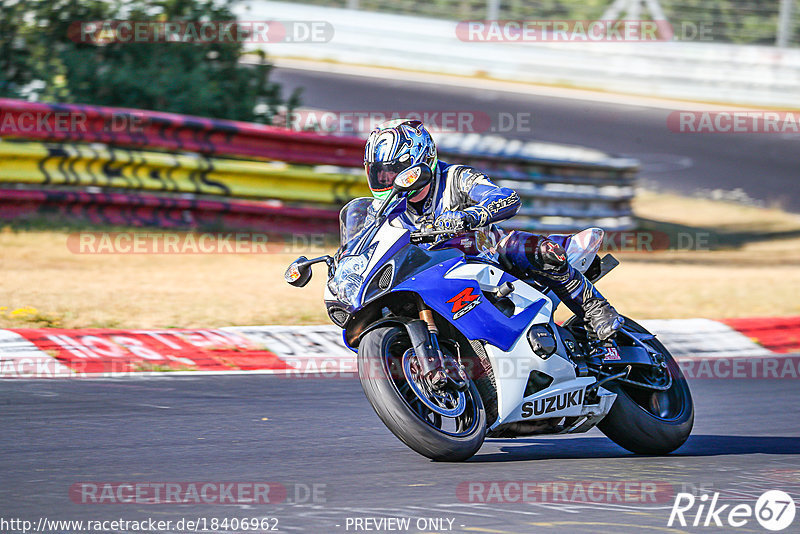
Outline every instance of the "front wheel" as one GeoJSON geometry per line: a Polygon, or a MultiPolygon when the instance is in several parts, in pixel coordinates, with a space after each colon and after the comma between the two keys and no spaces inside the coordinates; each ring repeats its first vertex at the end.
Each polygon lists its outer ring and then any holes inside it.
{"type": "Polygon", "coordinates": [[[397,326],[375,328],[366,334],[359,345],[358,358],[359,377],[366,396],[379,417],[391,432],[412,449],[422,455],[437,461],[463,461],[474,455],[482,445],[486,430],[486,415],[479,393],[471,379],[467,391],[432,391],[419,375],[410,341],[405,329],[397,326]]]}
{"type": "MultiPolygon", "coordinates": [[[[603,387],[618,395],[608,415],[598,424],[598,428],[615,443],[634,453],[657,455],[668,454],[682,445],[687,439],[693,427],[694,413],[692,397],[687,383],[677,363],[663,344],[654,338],[645,342],[663,355],[672,382],[669,388],[663,391],[648,390],[617,382],[608,383],[603,387]]],[[[650,334],[645,328],[626,317],[624,328],[639,334],[650,334]]]]}

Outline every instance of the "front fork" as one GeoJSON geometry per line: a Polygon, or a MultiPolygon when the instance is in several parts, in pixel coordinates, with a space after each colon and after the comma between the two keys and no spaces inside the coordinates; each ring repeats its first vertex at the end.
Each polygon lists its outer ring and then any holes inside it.
{"type": "Polygon", "coordinates": [[[434,389],[443,389],[450,386],[461,391],[467,387],[468,379],[460,362],[443,353],[438,343],[438,331],[432,310],[420,301],[419,306],[419,319],[424,322],[427,327],[427,336],[429,343],[429,350],[422,352],[416,351],[422,374],[434,389]]]}

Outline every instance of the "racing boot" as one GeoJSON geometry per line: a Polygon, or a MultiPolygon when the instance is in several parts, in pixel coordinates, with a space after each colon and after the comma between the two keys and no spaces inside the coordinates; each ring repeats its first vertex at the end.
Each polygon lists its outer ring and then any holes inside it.
{"type": "Polygon", "coordinates": [[[605,340],[613,336],[623,325],[624,320],[583,274],[569,264],[565,276],[552,277],[551,272],[544,275],[550,279],[548,285],[563,303],[574,313],[585,320],[597,337],[601,340],[605,340]]]}

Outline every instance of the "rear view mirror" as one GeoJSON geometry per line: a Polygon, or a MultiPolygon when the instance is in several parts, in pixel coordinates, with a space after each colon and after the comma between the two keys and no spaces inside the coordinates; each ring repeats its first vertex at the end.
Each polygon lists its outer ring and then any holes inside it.
{"type": "Polygon", "coordinates": [[[404,192],[419,190],[425,187],[432,181],[433,175],[431,168],[425,163],[418,163],[399,173],[394,180],[394,188],[399,191],[404,192]]]}
{"type": "Polygon", "coordinates": [[[312,274],[312,269],[310,264],[305,256],[301,256],[292,263],[287,269],[284,276],[287,283],[296,287],[303,287],[310,281],[312,274]]]}

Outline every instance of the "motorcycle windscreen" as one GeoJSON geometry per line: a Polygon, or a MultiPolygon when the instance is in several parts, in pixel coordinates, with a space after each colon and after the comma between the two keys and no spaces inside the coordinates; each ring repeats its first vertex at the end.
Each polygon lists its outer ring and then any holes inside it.
{"type": "Polygon", "coordinates": [[[352,200],[342,208],[339,215],[340,247],[345,248],[358,237],[372,219],[370,215],[370,208],[374,200],[370,197],[357,198],[352,200]]]}

